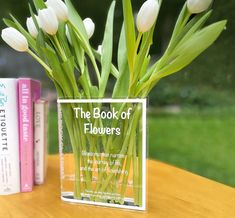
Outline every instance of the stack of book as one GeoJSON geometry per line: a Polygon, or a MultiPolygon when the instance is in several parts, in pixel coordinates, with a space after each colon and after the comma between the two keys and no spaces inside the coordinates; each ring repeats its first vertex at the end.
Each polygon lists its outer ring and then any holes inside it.
{"type": "Polygon", "coordinates": [[[22,79],[0,79],[0,195],[5,195],[23,192],[31,192],[34,184],[38,185],[43,184],[45,177],[46,170],[47,132],[47,110],[48,112],[47,102],[41,99],[41,86],[40,82],[35,80],[22,78],[22,79]]]}

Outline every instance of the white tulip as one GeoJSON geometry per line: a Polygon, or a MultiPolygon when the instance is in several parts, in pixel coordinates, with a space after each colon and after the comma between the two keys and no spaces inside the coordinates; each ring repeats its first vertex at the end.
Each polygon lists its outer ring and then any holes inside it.
{"type": "MultiPolygon", "coordinates": [[[[27,28],[30,34],[35,38],[38,36],[38,31],[34,22],[33,18],[32,17],[28,17],[26,22],[27,28]]],[[[38,21],[37,17],[36,18],[38,21]]]]}
{"type": "Polygon", "coordinates": [[[47,0],[46,4],[47,6],[52,8],[54,10],[59,21],[67,21],[68,19],[68,9],[65,3],[61,0],[47,0]]]}
{"type": "Polygon", "coordinates": [[[40,25],[43,30],[50,35],[54,35],[56,34],[58,30],[59,24],[57,17],[53,9],[49,7],[50,8],[39,10],[38,15],[40,25]]]}
{"type": "Polygon", "coordinates": [[[152,27],[156,21],[159,12],[160,6],[158,0],[147,0],[142,6],[139,11],[138,13],[136,23],[137,21],[137,28],[139,32],[143,33],[149,31],[152,27]]]}
{"type": "Polygon", "coordinates": [[[197,14],[207,10],[211,4],[212,4],[213,0],[187,0],[187,6],[189,11],[193,14],[197,14]]]}
{"type": "Polygon", "coordinates": [[[87,34],[89,39],[93,36],[95,29],[95,25],[93,21],[89,18],[85,18],[83,22],[86,29],[87,34]]]}
{"type": "Polygon", "coordinates": [[[99,54],[102,54],[102,45],[99,45],[97,51],[99,54]]]}
{"type": "Polygon", "coordinates": [[[11,27],[10,27],[2,30],[2,32],[1,36],[4,41],[11,47],[17,51],[21,52],[25,52],[28,51],[28,42],[24,35],[17,30],[11,27]]]}

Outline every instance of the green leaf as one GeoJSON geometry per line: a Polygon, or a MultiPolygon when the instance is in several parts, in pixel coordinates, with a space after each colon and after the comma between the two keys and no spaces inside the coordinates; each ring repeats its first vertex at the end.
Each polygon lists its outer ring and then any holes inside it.
{"type": "Polygon", "coordinates": [[[39,26],[39,25],[36,18],[34,13],[30,4],[29,3],[29,8],[31,16],[35,25],[38,31],[40,29],[39,26]]]}
{"type": "Polygon", "coordinates": [[[176,49],[175,52],[178,56],[162,69],[162,73],[157,73],[158,77],[162,78],[176,72],[180,71],[180,70],[188,65],[203,52],[214,43],[224,29],[226,25],[227,21],[222,21],[215,23],[201,30],[196,33],[187,41],[176,49]]]}
{"type": "Polygon", "coordinates": [[[43,49],[42,47],[43,52],[46,54],[47,60],[50,66],[53,71],[53,77],[59,86],[63,88],[64,97],[72,98],[74,97],[74,93],[72,88],[71,90],[71,85],[66,75],[66,71],[64,72],[63,68],[62,68],[59,60],[56,54],[52,49],[44,47],[43,49]]]}
{"type": "MultiPolygon", "coordinates": [[[[116,67],[112,64],[111,67],[111,74],[117,79],[119,76],[119,72],[116,67]]],[[[101,63],[101,54],[97,52],[97,51],[93,49],[93,53],[97,61],[101,63]]]]}
{"type": "Polygon", "coordinates": [[[188,25],[186,25],[185,30],[186,31],[183,31],[181,35],[182,35],[182,39],[180,41],[177,45],[178,46],[182,45],[185,42],[196,32],[202,27],[209,18],[212,12],[213,11],[210,11],[208,12],[202,16],[199,15],[194,18],[196,19],[193,19],[192,23],[192,25],[190,21],[188,25]]]}
{"type": "Polygon", "coordinates": [[[140,74],[140,78],[144,77],[146,75],[148,68],[148,67],[150,63],[151,58],[150,55],[146,57],[145,56],[144,61],[141,68],[140,74]]]}
{"type": "Polygon", "coordinates": [[[148,90],[154,86],[161,78],[168,76],[174,73],[178,72],[188,65],[194,60],[209,47],[214,43],[224,29],[226,25],[227,21],[220,21],[204,28],[204,29],[198,31],[188,40],[182,45],[177,48],[175,52],[177,55],[174,59],[169,62],[164,68],[159,71],[156,66],[156,71],[152,76],[147,82],[142,84],[138,87],[137,94],[138,94],[143,90],[148,90]]]}
{"type": "Polygon", "coordinates": [[[35,6],[36,10],[38,10],[46,8],[46,5],[44,1],[42,0],[33,0],[33,2],[35,6]]]}
{"type": "Polygon", "coordinates": [[[83,23],[83,21],[78,13],[74,7],[70,0],[65,0],[65,2],[68,8],[69,14],[69,19],[74,25],[75,26],[77,27],[84,37],[85,37],[86,41],[90,41],[88,39],[88,37],[85,27],[83,23]]]}
{"type": "MultiPolygon", "coordinates": [[[[189,18],[189,12],[187,7],[187,3],[185,3],[177,20],[173,33],[171,39],[174,40],[177,35],[181,32],[187,22],[189,18]]],[[[171,45],[171,42],[168,44],[171,45]]]]}
{"type": "Polygon", "coordinates": [[[60,42],[63,49],[65,51],[66,57],[71,57],[71,52],[69,47],[67,38],[66,36],[65,23],[61,22],[59,25],[58,31],[57,34],[59,41],[60,42]]]}
{"type": "Polygon", "coordinates": [[[46,59],[45,54],[42,49],[42,48],[46,48],[45,38],[42,30],[40,30],[37,37],[36,42],[36,43],[38,54],[42,60],[43,58],[44,62],[46,59]]]}
{"type": "Polygon", "coordinates": [[[116,81],[112,96],[112,98],[125,98],[127,95],[128,97],[129,86],[130,76],[129,72],[127,56],[126,43],[125,33],[124,24],[120,35],[118,53],[118,63],[120,74],[116,81]]]}
{"type": "Polygon", "coordinates": [[[68,57],[67,61],[62,63],[61,66],[63,70],[63,74],[64,73],[67,80],[70,86],[69,88],[73,91],[73,97],[76,98],[80,98],[80,94],[79,94],[77,85],[75,76],[74,71],[74,61],[73,57],[69,58],[68,57]]]}
{"type": "Polygon", "coordinates": [[[87,99],[91,98],[90,88],[87,82],[86,73],[85,73],[80,76],[78,81],[81,86],[82,86],[82,90],[83,90],[86,96],[86,98],[89,98],[87,99]]]}
{"type": "Polygon", "coordinates": [[[16,24],[11,20],[9,19],[5,19],[4,17],[3,22],[7,25],[5,26],[11,27],[17,29],[18,29],[16,24]]]}
{"type": "Polygon", "coordinates": [[[125,34],[125,30],[124,23],[121,30],[121,32],[119,41],[118,50],[118,68],[121,73],[125,70],[127,63],[128,65],[127,54],[126,39],[125,34]]]}
{"type": "Polygon", "coordinates": [[[167,50],[167,54],[171,53],[179,43],[185,41],[192,36],[195,32],[199,30],[208,19],[210,17],[211,13],[211,11],[210,11],[206,13],[199,14],[192,18],[182,30],[172,42],[170,46],[167,50]]]}
{"type": "MultiPolygon", "coordinates": [[[[227,21],[221,21],[208,26],[201,30],[195,33],[191,38],[181,45],[177,46],[174,53],[178,56],[170,63],[166,67],[168,72],[171,68],[175,69],[173,71],[177,72],[183,68],[188,65],[203,52],[214,43],[224,29],[226,25],[227,21]]],[[[162,75],[167,75],[168,73],[166,72],[162,75]]]]}
{"type": "MultiPolygon", "coordinates": [[[[73,54],[76,59],[76,61],[80,69],[81,74],[83,74],[85,70],[85,58],[84,51],[79,42],[77,39],[76,34],[73,29],[71,25],[72,24],[67,24],[71,40],[72,46],[71,45],[71,50],[73,54]]],[[[90,82],[90,79],[89,80],[90,82]]]]}
{"type": "Polygon", "coordinates": [[[89,57],[94,68],[97,76],[98,81],[100,84],[100,73],[91,48],[86,30],[84,26],[83,22],[81,18],[72,4],[70,0],[65,0],[66,4],[68,8],[69,14],[69,19],[68,23],[70,23],[76,33],[76,36],[80,43],[82,47],[89,57]]]}
{"type": "MultiPolygon", "coordinates": [[[[41,59],[46,63],[48,64],[46,53],[44,52],[44,48],[49,47],[46,43],[45,40],[44,34],[42,30],[39,30],[39,31],[36,41],[37,50],[37,54],[40,58],[41,59]]],[[[45,69],[45,71],[48,77],[55,83],[56,83],[56,82],[51,74],[45,69]]],[[[53,51],[52,47],[51,49],[50,47],[51,51],[53,51]]],[[[57,85],[59,85],[58,83],[57,85]]]]}
{"type": "Polygon", "coordinates": [[[161,67],[165,65],[169,59],[170,58],[175,55],[174,54],[175,48],[186,41],[197,31],[201,28],[210,16],[211,15],[211,11],[209,11],[209,12],[196,15],[193,19],[191,19],[188,23],[182,30],[175,38],[171,40],[171,44],[170,45],[166,51],[163,57],[162,57],[158,67],[161,69],[161,67]]]}
{"type": "Polygon", "coordinates": [[[190,17],[190,15],[187,7],[187,3],[185,3],[179,15],[173,31],[169,44],[167,48],[163,57],[162,59],[161,57],[161,61],[159,64],[160,66],[165,64],[165,62],[168,58],[170,52],[171,53],[172,52],[179,41],[183,36],[183,31],[187,22],[190,17]]]}
{"type": "Polygon", "coordinates": [[[135,60],[133,60],[135,49],[136,36],[135,33],[135,26],[133,13],[132,8],[131,0],[122,0],[123,6],[124,21],[126,38],[126,43],[129,68],[130,68],[130,72],[133,72],[134,63],[132,62],[135,60]]]}
{"type": "Polygon", "coordinates": [[[99,97],[99,91],[97,87],[98,86],[93,86],[90,84],[89,83],[87,78],[89,74],[87,67],[86,67],[84,72],[80,77],[78,81],[84,91],[85,95],[85,97],[89,99],[91,98],[95,99],[99,97]]]}
{"type": "Polygon", "coordinates": [[[105,92],[108,80],[111,70],[112,63],[113,43],[113,32],[114,14],[115,6],[116,2],[114,1],[113,1],[110,7],[108,14],[106,25],[102,47],[101,64],[102,68],[101,81],[100,85],[99,96],[100,98],[103,97],[103,96],[105,92]]]}
{"type": "Polygon", "coordinates": [[[154,27],[148,32],[144,34],[143,41],[141,47],[141,48],[138,55],[137,56],[135,64],[134,71],[135,73],[134,78],[131,85],[135,87],[136,84],[140,78],[141,70],[144,63],[146,57],[148,56],[149,52],[151,46],[153,41],[153,36],[155,24],[154,27]]]}
{"type": "Polygon", "coordinates": [[[91,86],[90,90],[91,94],[92,99],[93,98],[96,99],[100,96],[98,96],[99,90],[97,86],[91,86]]]}
{"type": "Polygon", "coordinates": [[[116,99],[119,98],[126,98],[128,96],[129,86],[130,77],[129,74],[129,69],[127,64],[126,66],[123,70],[115,84],[112,96],[112,98],[116,99]]]}
{"type": "Polygon", "coordinates": [[[56,89],[57,95],[59,99],[63,99],[64,97],[63,89],[61,88],[59,84],[55,81],[53,81],[56,89]]]}

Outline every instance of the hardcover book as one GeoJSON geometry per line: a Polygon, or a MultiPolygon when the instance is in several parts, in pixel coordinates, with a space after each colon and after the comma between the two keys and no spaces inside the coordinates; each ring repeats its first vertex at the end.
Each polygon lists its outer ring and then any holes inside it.
{"type": "Polygon", "coordinates": [[[47,127],[48,107],[48,102],[44,100],[38,100],[34,105],[34,166],[35,164],[34,171],[34,182],[36,185],[40,185],[44,183],[46,171],[47,161],[46,162],[47,152],[47,127]]]}
{"type": "Polygon", "coordinates": [[[19,121],[20,143],[20,160],[21,182],[21,192],[28,192],[32,191],[34,178],[34,123],[33,114],[34,116],[33,107],[35,102],[40,99],[41,91],[41,86],[40,82],[35,80],[22,78],[18,80],[19,92],[19,121]]]}
{"type": "Polygon", "coordinates": [[[0,79],[0,195],[4,195],[13,194],[20,192],[20,180],[19,157],[19,145],[18,122],[18,104],[17,83],[17,79],[0,79]]]}

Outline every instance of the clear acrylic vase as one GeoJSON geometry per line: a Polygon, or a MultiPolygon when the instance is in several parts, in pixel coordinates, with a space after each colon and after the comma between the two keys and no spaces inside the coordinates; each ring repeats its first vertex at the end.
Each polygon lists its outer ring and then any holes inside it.
{"type": "Polygon", "coordinates": [[[102,99],[76,100],[58,99],[58,117],[60,152],[61,176],[61,197],[63,201],[74,203],[98,205],[137,210],[146,210],[146,99],[102,99]]]}

